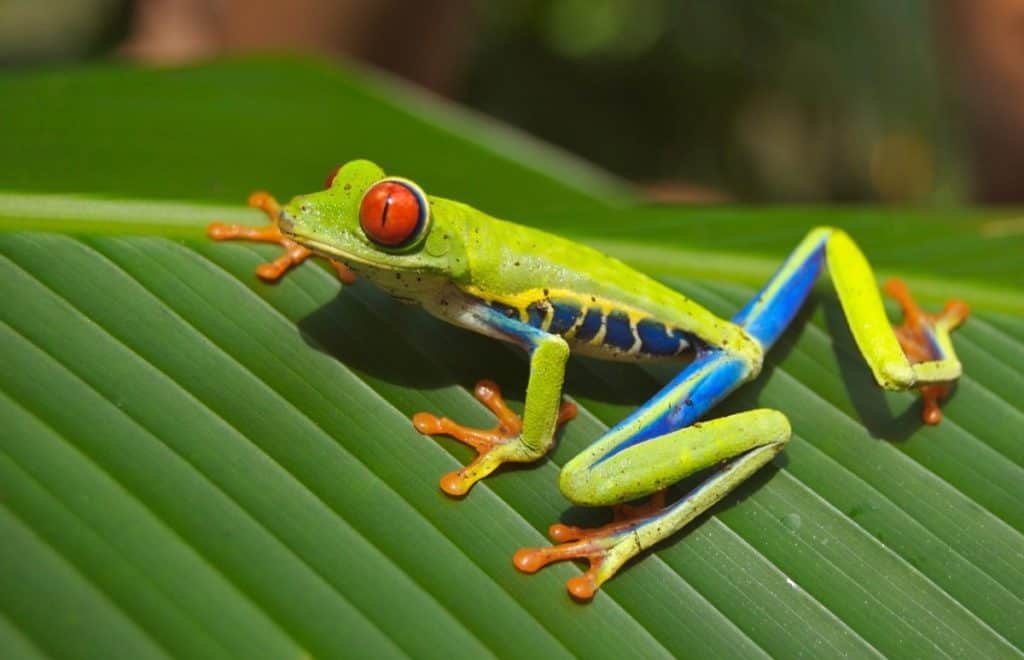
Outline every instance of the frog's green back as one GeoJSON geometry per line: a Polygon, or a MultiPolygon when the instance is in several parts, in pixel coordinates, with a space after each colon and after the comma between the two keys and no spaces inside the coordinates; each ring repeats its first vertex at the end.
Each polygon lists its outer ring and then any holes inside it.
{"type": "Polygon", "coordinates": [[[541,230],[493,218],[458,202],[433,197],[435,211],[454,221],[447,224],[460,227],[468,267],[454,282],[471,295],[515,309],[525,321],[529,316],[532,306],[553,301],[568,301],[581,309],[576,319],[580,321],[588,310],[598,311],[604,320],[611,315],[627,318],[633,334],[641,320],[649,319],[713,344],[729,339],[736,332],[735,328],[676,291],[635,270],[618,260],[589,247],[541,230]]]}

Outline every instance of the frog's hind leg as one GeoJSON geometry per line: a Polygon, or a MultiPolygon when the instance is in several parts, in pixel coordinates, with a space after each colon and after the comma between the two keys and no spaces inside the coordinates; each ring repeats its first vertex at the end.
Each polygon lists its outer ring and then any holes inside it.
{"type": "Polygon", "coordinates": [[[923,313],[913,301],[905,286],[900,281],[893,281],[886,285],[886,292],[897,299],[903,307],[905,322],[895,328],[890,325],[871,268],[856,244],[842,231],[834,230],[827,245],[827,260],[830,273],[851,332],[858,347],[879,385],[890,390],[918,389],[924,400],[922,418],[925,423],[936,424],[942,419],[937,402],[947,395],[963,371],[952,344],[951,333],[968,315],[967,305],[959,300],[948,301],[942,313],[934,315],[923,313]]]}
{"type": "MultiPolygon", "coordinates": [[[[524,548],[514,554],[513,563],[522,572],[533,573],[550,563],[570,559],[586,559],[590,567],[581,575],[569,579],[565,585],[573,597],[583,600],[591,599],[598,588],[609,579],[630,559],[680,530],[769,462],[783,449],[791,434],[786,418],[776,411],[756,410],[719,420],[718,430],[736,431],[749,422],[751,414],[771,413],[774,418],[765,420],[764,426],[774,426],[773,436],[759,439],[750,438],[747,443],[754,447],[725,466],[695,489],[675,502],[649,514],[617,521],[603,527],[588,530],[557,524],[550,526],[549,535],[559,545],[543,548],[524,548]]],[[[681,436],[675,439],[682,444],[690,439],[681,436]]],[[[691,429],[678,432],[682,435],[691,429]]]]}
{"type": "Polygon", "coordinates": [[[716,350],[705,350],[694,362],[645,405],[564,466],[560,482],[561,491],[574,503],[588,506],[617,505],[653,494],[654,505],[622,516],[609,525],[590,530],[555,524],[548,533],[560,546],[522,549],[512,559],[519,570],[532,573],[551,562],[576,558],[590,561],[589,570],[566,583],[569,591],[577,599],[587,599],[629,559],[679,530],[776,456],[783,449],[790,436],[790,427],[783,414],[770,410],[749,411],[706,422],[696,422],[709,408],[749,378],[755,369],[744,357],[716,350]],[[694,473],[720,465],[724,460],[729,462],[683,498],[663,508],[658,501],[664,488],[694,473]]]}
{"type": "Polygon", "coordinates": [[[951,389],[953,382],[961,375],[961,366],[956,356],[950,334],[968,315],[967,305],[959,300],[948,301],[942,314],[932,315],[922,312],[912,300],[905,286],[898,282],[886,285],[886,292],[897,299],[904,309],[905,323],[894,328],[888,320],[872,269],[860,249],[844,231],[830,227],[820,227],[811,231],[792,253],[776,274],[757,295],[733,320],[740,325],[767,350],[777,340],[804,301],[823,266],[827,266],[849,327],[856,344],[879,385],[888,390],[919,389],[924,400],[923,421],[935,425],[942,418],[937,404],[951,389]]]}
{"type": "MultiPolygon", "coordinates": [[[[270,224],[263,227],[253,227],[245,225],[213,222],[208,225],[206,233],[213,240],[243,240],[274,243],[281,245],[284,249],[284,253],[271,262],[262,264],[256,270],[258,276],[265,281],[272,282],[278,280],[292,267],[300,264],[312,256],[312,252],[282,234],[277,224],[281,211],[280,204],[268,193],[260,191],[251,194],[248,200],[249,206],[262,210],[270,220],[270,224]]],[[[356,280],[354,273],[341,263],[330,260],[341,281],[348,284],[356,280]]]]}
{"type": "Polygon", "coordinates": [[[752,301],[733,319],[744,331],[747,342],[741,346],[700,349],[699,356],[656,395],[563,467],[560,489],[573,503],[590,506],[613,505],[653,494],[690,475],[728,460],[727,464],[685,497],[662,509],[590,531],[555,525],[548,531],[554,540],[569,542],[546,549],[521,549],[513,561],[520,570],[531,573],[554,561],[575,558],[588,559],[591,568],[566,584],[572,596],[582,599],[592,598],[595,590],[633,556],[678,531],[777,455],[788,441],[791,433],[787,418],[774,410],[753,410],[706,422],[698,421],[730,392],[759,374],[764,351],[774,343],[794,317],[824,265],[824,250],[828,232],[820,231],[809,236],[752,301]]]}
{"type": "Polygon", "coordinates": [[[531,573],[552,562],[573,558],[588,559],[591,568],[566,584],[575,598],[587,599],[631,557],[681,529],[781,452],[792,434],[786,416],[771,410],[753,410],[706,422],[698,421],[719,401],[759,373],[763,352],[777,340],[806,298],[822,268],[828,231],[817,231],[808,236],[762,290],[733,320],[745,331],[746,345],[701,349],[697,358],[650,400],[563,467],[560,488],[573,503],[590,506],[613,505],[650,495],[696,472],[729,462],[689,494],[664,508],[589,531],[555,524],[548,532],[556,542],[569,541],[550,548],[520,550],[513,559],[517,568],[531,573]]]}
{"type": "Polygon", "coordinates": [[[827,226],[811,231],[758,294],[732,320],[744,330],[747,346],[705,347],[695,361],[647,403],[564,466],[560,485],[564,494],[575,503],[590,506],[618,504],[654,493],[694,472],[729,461],[688,495],[661,510],[588,531],[556,524],[549,531],[555,541],[568,541],[552,548],[520,550],[513,559],[518,569],[531,573],[551,562],[576,558],[589,560],[590,569],[566,585],[576,598],[587,599],[630,558],[682,528],[780,453],[792,434],[786,416],[771,410],[754,410],[707,422],[697,422],[713,405],[759,372],[761,355],[774,344],[802,306],[821,271],[827,264],[856,343],[881,386],[893,389],[926,386],[946,387],[961,373],[949,335],[967,314],[966,305],[955,301],[934,318],[919,311],[898,282],[887,289],[903,303],[906,321],[903,327],[891,330],[871,270],[859,249],[845,233],[827,226]]]}
{"type": "MultiPolygon", "coordinates": [[[[562,487],[570,498],[576,496],[590,504],[615,504],[622,496],[612,487],[617,477],[641,465],[649,469],[647,477],[655,474],[653,482],[626,484],[623,492],[634,494],[643,490],[638,485],[659,488],[697,472],[730,461],[688,494],[667,506],[643,508],[606,526],[590,530],[555,524],[549,530],[549,536],[560,545],[544,548],[528,548],[518,551],[513,558],[515,566],[525,572],[534,572],[551,562],[569,559],[586,559],[589,563],[588,571],[567,581],[567,590],[577,599],[587,599],[628,560],[684,527],[770,461],[785,447],[791,432],[785,416],[774,410],[758,409],[698,424],[634,446],[597,465],[585,466],[566,465],[562,487]]],[[[663,497],[657,491],[652,499],[663,497]]]]}

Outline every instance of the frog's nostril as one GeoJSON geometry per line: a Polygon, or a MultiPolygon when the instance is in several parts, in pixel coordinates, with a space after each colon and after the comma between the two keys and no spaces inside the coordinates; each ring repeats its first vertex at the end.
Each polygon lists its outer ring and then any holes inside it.
{"type": "Polygon", "coordinates": [[[300,208],[301,212],[306,213],[308,213],[311,209],[311,205],[307,203],[303,203],[300,208]]]}

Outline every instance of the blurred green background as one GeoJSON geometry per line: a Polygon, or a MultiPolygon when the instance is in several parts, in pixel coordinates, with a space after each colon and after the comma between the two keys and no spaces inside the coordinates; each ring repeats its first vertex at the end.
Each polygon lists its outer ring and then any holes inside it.
{"type": "Polygon", "coordinates": [[[1024,192],[1016,174],[1024,160],[1024,58],[1019,58],[1024,3],[1007,0],[901,1],[692,0],[381,0],[370,3],[351,0],[6,0],[0,4],[0,60],[8,67],[61,64],[116,55],[159,66],[176,65],[242,52],[309,52],[368,63],[532,133],[636,184],[651,199],[660,201],[835,202],[858,201],[955,205],[971,202],[1020,202],[1024,192]]]}

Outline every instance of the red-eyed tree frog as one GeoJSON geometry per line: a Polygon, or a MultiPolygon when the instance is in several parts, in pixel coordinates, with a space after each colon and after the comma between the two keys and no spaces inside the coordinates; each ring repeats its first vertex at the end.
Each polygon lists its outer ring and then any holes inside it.
{"type": "Polygon", "coordinates": [[[336,170],[321,191],[296,197],[282,208],[267,193],[254,193],[249,202],[270,216],[271,226],[260,228],[212,223],[207,232],[213,239],[245,239],[280,243],[286,253],[256,272],[269,281],[314,254],[330,259],[344,283],[365,277],[401,301],[414,302],[446,322],[521,346],[529,356],[530,372],[522,417],[506,406],[496,384],[481,380],[474,393],[499,419],[494,430],[471,429],[424,412],[411,420],[420,433],[453,436],[479,453],[468,466],[444,476],[439,485],[449,495],[460,496],[505,462],[535,462],[552,448],[557,427],[575,416],[575,406],[561,402],[565,365],[571,352],[612,360],[677,359],[690,352],[695,356],[667,386],[563,467],[559,485],[564,496],[579,506],[616,506],[616,521],[596,530],[553,524],[549,533],[558,546],[517,551],[512,561],[520,570],[533,573],[552,561],[587,558],[590,569],[567,582],[568,591],[585,601],[631,557],[681,529],[783,450],[792,432],[784,413],[763,408],[699,422],[716,403],[760,373],[764,355],[789,325],[826,265],[855,341],[880,387],[892,390],[921,389],[924,421],[933,425],[942,419],[938,404],[962,372],[949,335],[967,316],[967,305],[951,300],[938,316],[920,312],[902,283],[890,280],[885,289],[903,305],[904,324],[894,329],[888,322],[873,273],[860,250],[845,232],[828,226],[812,229],[755,297],[730,320],[721,319],[682,294],[593,249],[545,232],[493,218],[464,204],[426,194],[414,181],[388,175],[372,162],[357,159],[336,170]],[[719,469],[686,496],[666,504],[664,489],[689,475],[720,465],[719,469]],[[651,502],[640,508],[625,503],[649,496],[651,502]]]}

